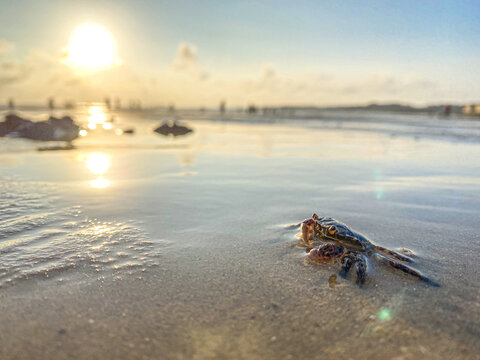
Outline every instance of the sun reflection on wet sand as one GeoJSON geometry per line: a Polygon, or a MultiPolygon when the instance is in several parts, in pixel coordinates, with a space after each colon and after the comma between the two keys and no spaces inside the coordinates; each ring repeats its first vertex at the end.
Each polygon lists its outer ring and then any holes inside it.
{"type": "Polygon", "coordinates": [[[87,160],[87,167],[91,170],[93,174],[98,175],[103,175],[107,171],[110,166],[110,158],[108,155],[101,153],[92,153],[88,155],[87,160]]]}
{"type": "Polygon", "coordinates": [[[101,124],[105,122],[106,120],[106,116],[101,106],[91,106],[89,109],[89,113],[88,120],[89,122],[97,124],[101,124]]]}
{"type": "Polygon", "coordinates": [[[92,153],[87,156],[87,161],[86,159],[88,169],[95,175],[98,177],[89,183],[94,187],[100,189],[106,188],[110,185],[110,181],[104,178],[103,175],[106,173],[110,166],[111,162],[110,156],[102,153],[92,153]]]}
{"type": "Polygon", "coordinates": [[[98,177],[90,182],[91,185],[96,188],[101,189],[108,187],[110,185],[110,181],[101,177],[98,177]]]}
{"type": "Polygon", "coordinates": [[[103,106],[97,105],[93,105],[88,108],[88,116],[87,118],[88,122],[87,127],[92,130],[96,130],[99,126],[105,130],[111,130],[113,127],[111,122],[107,120],[106,110],[103,106]]]}

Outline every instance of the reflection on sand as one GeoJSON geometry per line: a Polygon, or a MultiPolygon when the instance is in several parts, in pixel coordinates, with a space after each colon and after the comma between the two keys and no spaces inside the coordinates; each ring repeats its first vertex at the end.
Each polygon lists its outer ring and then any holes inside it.
{"type": "Polygon", "coordinates": [[[106,112],[104,106],[95,105],[88,108],[88,116],[87,118],[88,122],[87,127],[92,130],[94,130],[101,126],[104,130],[111,130],[113,126],[111,122],[107,121],[107,117],[106,112]]]}
{"type": "Polygon", "coordinates": [[[100,189],[108,187],[110,185],[110,181],[101,177],[98,177],[90,182],[91,185],[96,188],[100,189]]]}
{"type": "Polygon", "coordinates": [[[98,177],[90,182],[93,187],[101,189],[110,186],[110,181],[102,177],[109,168],[111,163],[110,156],[102,153],[90,153],[87,158],[87,166],[90,171],[94,174],[98,176],[98,177]]]}
{"type": "Polygon", "coordinates": [[[93,153],[88,155],[87,160],[87,167],[91,170],[93,174],[98,175],[103,175],[107,171],[110,166],[110,158],[108,155],[101,153],[93,153]]]}
{"type": "Polygon", "coordinates": [[[107,121],[106,120],[106,116],[101,106],[90,106],[88,119],[89,123],[102,124],[107,121]]]}

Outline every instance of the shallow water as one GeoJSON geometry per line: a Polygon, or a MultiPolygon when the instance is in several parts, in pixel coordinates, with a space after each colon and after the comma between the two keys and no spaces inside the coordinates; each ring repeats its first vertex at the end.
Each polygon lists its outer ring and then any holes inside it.
{"type": "Polygon", "coordinates": [[[37,152],[38,143],[15,139],[0,139],[1,165],[0,244],[1,358],[27,358],[39,353],[45,357],[148,358],[258,358],[477,358],[480,350],[480,285],[477,255],[480,249],[478,214],[480,207],[480,144],[476,139],[474,122],[467,140],[442,129],[458,129],[439,119],[399,117],[383,122],[352,115],[346,120],[326,119],[322,121],[277,119],[273,122],[210,120],[206,114],[184,115],[196,132],[181,139],[168,139],[150,133],[157,121],[128,114],[118,114],[112,130],[97,130],[77,141],[75,151],[37,152]],[[339,266],[308,264],[304,251],[297,243],[295,224],[314,213],[339,219],[383,247],[412,249],[417,255],[414,266],[441,284],[438,290],[371,260],[367,284],[360,290],[352,277],[331,281],[339,266]],[[133,136],[115,134],[115,129],[133,125],[137,131],[133,136]],[[417,130],[433,127],[428,137],[417,130]]]}

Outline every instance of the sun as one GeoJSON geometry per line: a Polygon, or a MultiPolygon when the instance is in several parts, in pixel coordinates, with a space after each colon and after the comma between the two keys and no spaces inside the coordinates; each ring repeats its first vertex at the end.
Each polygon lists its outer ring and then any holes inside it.
{"type": "Polygon", "coordinates": [[[67,48],[68,52],[68,62],[77,67],[94,69],[97,68],[105,68],[111,66],[116,60],[116,51],[115,40],[108,30],[101,26],[93,24],[84,24],[77,28],[73,33],[71,37],[67,48]]]}

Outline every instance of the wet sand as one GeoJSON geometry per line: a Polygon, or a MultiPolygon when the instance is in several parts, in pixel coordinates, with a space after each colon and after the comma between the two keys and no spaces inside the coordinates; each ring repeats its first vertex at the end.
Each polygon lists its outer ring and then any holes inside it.
{"type": "Polygon", "coordinates": [[[409,127],[370,124],[360,121],[361,127],[349,128],[344,121],[310,122],[284,121],[271,124],[200,120],[188,122],[195,134],[175,140],[152,135],[149,130],[159,122],[126,118],[139,129],[134,137],[116,136],[100,132],[79,140],[74,151],[36,152],[30,143],[15,139],[0,156],[2,170],[0,262],[0,359],[58,358],[141,359],[267,359],[311,358],[326,359],[411,359],[480,358],[480,281],[477,255],[480,248],[478,215],[480,208],[480,143],[451,136],[411,136],[409,127]],[[312,265],[305,260],[305,252],[297,243],[295,224],[314,213],[339,219],[384,247],[412,249],[417,255],[414,266],[441,284],[437,289],[372,261],[366,285],[359,289],[352,275],[331,288],[329,279],[340,270],[336,265],[312,265]]]}

